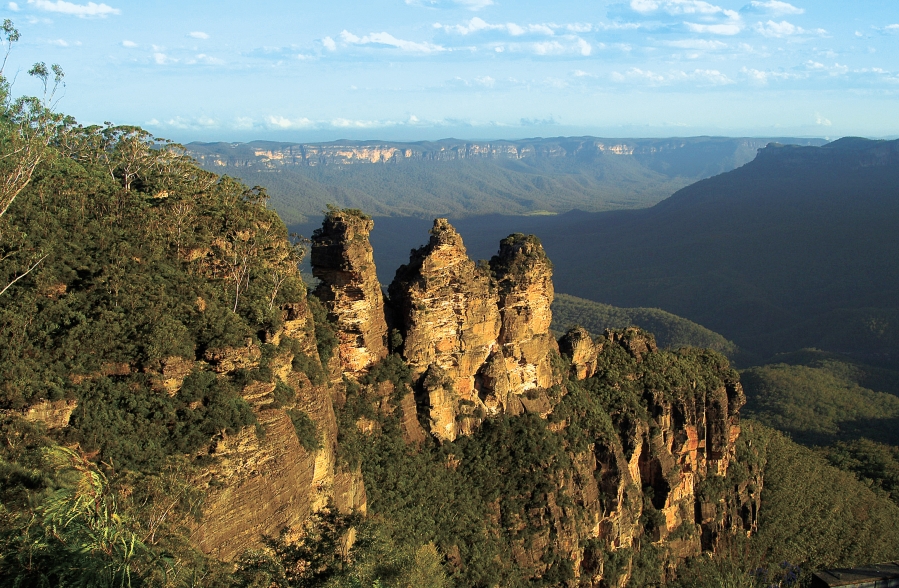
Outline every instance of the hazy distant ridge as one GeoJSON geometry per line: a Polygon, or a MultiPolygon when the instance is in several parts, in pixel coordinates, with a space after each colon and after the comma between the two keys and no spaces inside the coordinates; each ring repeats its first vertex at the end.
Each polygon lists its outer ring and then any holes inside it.
{"type": "Polygon", "coordinates": [[[515,140],[511,141],[464,141],[453,139],[430,142],[339,141],[328,143],[282,143],[259,141],[248,143],[191,143],[186,147],[205,169],[238,177],[249,184],[267,187],[274,207],[290,225],[319,215],[327,204],[363,209],[374,216],[463,217],[491,214],[561,213],[574,209],[594,211],[649,207],[691,183],[738,167],[754,159],[758,150],[773,141],[811,145],[824,143],[819,139],[698,137],[666,139],[609,139],[588,137],[515,140]]]}

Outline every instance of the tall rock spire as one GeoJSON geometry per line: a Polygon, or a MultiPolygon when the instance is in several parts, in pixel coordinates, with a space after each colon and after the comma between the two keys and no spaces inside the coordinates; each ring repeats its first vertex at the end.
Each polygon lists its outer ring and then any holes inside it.
{"type": "Polygon", "coordinates": [[[364,373],[387,354],[386,340],[387,328],[385,319],[383,294],[377,276],[369,234],[374,225],[372,219],[356,209],[332,209],[326,214],[322,227],[313,232],[311,258],[313,275],[321,281],[314,293],[326,306],[329,316],[336,326],[339,343],[338,353],[344,374],[356,376],[364,373]]]}
{"type": "Polygon", "coordinates": [[[475,387],[475,375],[496,347],[501,324],[499,313],[496,284],[486,267],[479,267],[468,257],[461,237],[446,219],[435,219],[428,244],[412,252],[410,262],[399,269],[389,290],[391,301],[396,307],[404,335],[403,353],[415,377],[428,373],[425,379],[427,398],[434,434],[444,439],[454,439],[460,430],[456,418],[462,407],[475,407],[480,404],[475,387]]]}

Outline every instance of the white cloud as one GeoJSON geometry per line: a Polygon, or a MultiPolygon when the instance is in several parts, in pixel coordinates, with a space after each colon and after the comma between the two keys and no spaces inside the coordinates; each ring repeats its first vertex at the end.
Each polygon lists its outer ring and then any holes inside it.
{"type": "Polygon", "coordinates": [[[194,58],[188,59],[185,63],[192,65],[197,64],[218,65],[222,65],[225,63],[222,59],[216,58],[202,53],[195,56],[194,58]]]}
{"type": "Polygon", "coordinates": [[[207,33],[199,31],[189,32],[188,36],[197,39],[203,39],[201,40],[209,39],[209,35],[207,33]]]}
{"type": "Polygon", "coordinates": [[[470,10],[477,11],[487,7],[493,5],[493,0],[454,0],[455,3],[466,8],[470,10]]]}
{"type": "Polygon", "coordinates": [[[386,32],[374,33],[359,37],[345,30],[341,34],[341,40],[347,44],[360,45],[382,45],[397,48],[403,51],[419,53],[434,53],[446,51],[445,47],[426,42],[417,42],[399,39],[386,32]]]}
{"type": "Polygon", "coordinates": [[[741,71],[747,78],[751,82],[757,84],[764,85],[768,84],[772,79],[778,81],[796,79],[803,79],[808,78],[808,73],[802,73],[767,70],[761,70],[743,67],[741,71]]]}
{"type": "Polygon", "coordinates": [[[777,16],[782,15],[796,15],[803,14],[805,10],[783,1],[777,0],[770,0],[766,1],[752,0],[748,6],[744,7],[743,12],[763,12],[777,16]]]}
{"type": "Polygon", "coordinates": [[[591,55],[592,51],[592,46],[586,41],[584,39],[578,38],[577,43],[580,50],[581,55],[586,56],[591,55]]]}
{"type": "Polygon", "coordinates": [[[444,7],[459,6],[474,11],[480,10],[494,4],[494,0],[405,0],[406,5],[410,5],[434,7],[444,7]]]}
{"type": "Polygon", "coordinates": [[[574,77],[596,77],[596,75],[585,71],[581,70],[578,69],[573,72],[574,77]]]}
{"type": "Polygon", "coordinates": [[[123,40],[121,43],[123,47],[130,48],[134,48],[138,46],[138,44],[132,41],[128,40],[123,40]]]}
{"type": "Polygon", "coordinates": [[[765,23],[756,23],[754,28],[759,33],[767,37],[778,38],[797,35],[824,35],[828,33],[823,29],[807,30],[786,21],[777,22],[769,20],[765,23]]]}
{"type": "Polygon", "coordinates": [[[549,41],[545,42],[540,42],[532,44],[533,51],[538,55],[547,55],[564,53],[564,48],[562,44],[557,41],[549,41]]]}
{"type": "Polygon", "coordinates": [[[203,116],[192,118],[185,118],[177,116],[161,124],[158,120],[154,119],[146,124],[152,126],[166,126],[183,130],[192,129],[204,129],[215,128],[219,126],[218,121],[207,116],[203,116]]]}
{"type": "Polygon", "coordinates": [[[265,121],[269,127],[281,129],[307,128],[315,126],[312,120],[304,117],[292,120],[282,116],[268,116],[265,121]]]}
{"type": "Polygon", "coordinates": [[[723,8],[701,0],[630,0],[630,6],[633,10],[642,14],[649,14],[654,12],[660,10],[670,15],[698,15],[709,16],[722,15],[735,20],[740,18],[739,14],[735,11],[723,8]]]}
{"type": "Polygon", "coordinates": [[[703,24],[688,22],[684,22],[690,32],[697,33],[706,33],[730,36],[735,35],[740,33],[742,29],[742,25],[733,23],[725,24],[703,24]]]}
{"type": "Polygon", "coordinates": [[[255,124],[253,119],[249,117],[236,117],[232,126],[233,128],[239,130],[250,130],[254,128],[255,124]]]}
{"type": "Polygon", "coordinates": [[[665,73],[658,73],[637,68],[632,68],[625,73],[613,72],[611,78],[617,82],[632,82],[643,83],[653,86],[669,85],[679,83],[691,83],[715,86],[729,85],[735,82],[725,74],[717,70],[707,69],[697,69],[691,72],[677,70],[665,73]]]}
{"type": "Polygon", "coordinates": [[[395,126],[400,123],[393,121],[376,121],[354,120],[342,118],[337,118],[330,121],[330,126],[338,128],[354,128],[358,129],[375,128],[380,128],[390,126],[395,126]]]}
{"type": "Polygon", "coordinates": [[[323,46],[329,51],[335,51],[337,48],[335,41],[329,36],[325,36],[321,41],[323,46]]]}
{"type": "Polygon", "coordinates": [[[670,41],[664,44],[669,46],[683,49],[687,49],[707,51],[711,51],[723,49],[728,47],[728,44],[721,41],[701,39],[684,39],[682,40],[670,41]]]}
{"type": "Polygon", "coordinates": [[[483,76],[475,78],[475,82],[480,85],[487,87],[494,87],[496,80],[490,76],[483,76]]]}
{"type": "Polygon", "coordinates": [[[92,2],[85,4],[77,4],[63,0],[58,0],[54,2],[49,0],[27,0],[29,5],[30,3],[40,10],[51,12],[55,12],[83,17],[105,17],[109,15],[119,15],[121,11],[104,3],[99,4],[92,2]]]}
{"type": "Polygon", "coordinates": [[[582,33],[591,32],[593,29],[593,25],[589,23],[573,23],[569,24],[566,24],[565,27],[568,31],[576,33],[582,33]]]}
{"type": "Polygon", "coordinates": [[[8,8],[13,11],[18,11],[19,9],[19,5],[15,2],[9,2],[8,4],[8,8]]]}
{"type": "Polygon", "coordinates": [[[822,116],[821,114],[816,112],[815,114],[816,118],[816,125],[823,126],[831,126],[832,122],[828,119],[823,117],[822,116]]]}
{"type": "Polygon", "coordinates": [[[478,17],[475,17],[464,23],[457,25],[444,25],[440,23],[436,23],[432,26],[436,29],[441,29],[446,32],[467,35],[484,31],[498,31],[505,32],[513,36],[519,36],[530,33],[551,36],[555,34],[555,28],[559,28],[559,25],[549,24],[534,24],[520,25],[515,23],[495,24],[489,23],[478,17]]]}
{"type": "Polygon", "coordinates": [[[155,63],[159,65],[165,65],[169,63],[174,63],[179,60],[171,58],[169,56],[161,52],[155,52],[153,55],[155,63]]]}
{"type": "Polygon", "coordinates": [[[835,62],[833,66],[828,66],[822,63],[809,60],[805,63],[805,67],[809,70],[814,71],[825,72],[832,76],[844,75],[849,72],[849,67],[835,62]]]}
{"type": "Polygon", "coordinates": [[[69,43],[62,39],[55,39],[57,40],[52,40],[48,42],[51,44],[56,45],[62,47],[68,47],[69,43]]]}

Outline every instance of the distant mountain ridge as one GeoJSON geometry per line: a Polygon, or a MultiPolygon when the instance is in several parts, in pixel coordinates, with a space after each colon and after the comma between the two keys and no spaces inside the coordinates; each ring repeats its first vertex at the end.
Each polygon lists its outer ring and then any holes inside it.
{"type": "Polygon", "coordinates": [[[267,187],[272,205],[289,225],[317,217],[328,204],[361,209],[374,216],[413,216],[431,219],[440,216],[464,217],[491,214],[554,214],[576,209],[593,211],[639,208],[653,205],[695,181],[734,169],[754,159],[758,149],[773,141],[815,146],[825,142],[820,139],[700,137],[659,139],[610,139],[591,137],[566,137],[500,141],[466,141],[451,139],[430,142],[338,141],[327,143],[282,143],[262,141],[247,143],[188,143],[188,152],[206,169],[240,178],[248,184],[267,187]]]}
{"type": "MultiPolygon", "coordinates": [[[[579,137],[537,138],[520,140],[468,141],[449,138],[436,141],[404,142],[376,141],[336,141],[321,143],[298,143],[263,141],[254,141],[246,143],[210,143],[194,142],[187,145],[189,152],[203,165],[230,167],[260,165],[271,168],[285,166],[350,165],[360,163],[398,163],[406,161],[452,161],[466,159],[517,159],[570,157],[588,158],[607,153],[646,159],[664,159],[676,152],[689,151],[708,154],[715,150],[720,151],[718,159],[754,157],[755,150],[773,142],[801,145],[820,145],[827,142],[821,139],[700,137],[653,139],[601,138],[585,136],[579,137]]],[[[657,167],[666,168],[672,164],[669,160],[657,167]]]]}
{"type": "Polygon", "coordinates": [[[701,324],[761,355],[809,347],[851,353],[870,359],[899,359],[899,153],[899,142],[844,139],[822,147],[767,146],[752,163],[685,188],[650,209],[602,214],[568,214],[529,228],[540,235],[556,263],[557,288],[565,292],[619,306],[658,307],[701,324]],[[589,260],[589,270],[584,272],[584,260],[589,260]]]}

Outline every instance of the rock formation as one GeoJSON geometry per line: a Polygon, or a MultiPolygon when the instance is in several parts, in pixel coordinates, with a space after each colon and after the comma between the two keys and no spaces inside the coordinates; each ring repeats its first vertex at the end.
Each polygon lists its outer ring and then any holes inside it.
{"type": "Polygon", "coordinates": [[[372,249],[368,237],[374,221],[357,210],[335,210],[328,211],[321,228],[313,232],[311,258],[313,275],[321,281],[314,293],[325,305],[336,328],[339,341],[338,354],[343,371],[346,375],[357,376],[364,373],[387,354],[386,340],[387,328],[385,320],[383,295],[377,278],[372,249]]]}
{"type": "Polygon", "coordinates": [[[499,286],[499,305],[502,321],[499,340],[509,383],[509,392],[520,395],[532,390],[550,388],[554,383],[552,365],[552,355],[558,353],[558,346],[549,329],[552,318],[550,307],[553,301],[552,266],[539,240],[534,235],[513,234],[501,241],[499,253],[491,259],[490,265],[499,286]]]}
{"type": "Polygon", "coordinates": [[[460,402],[469,407],[480,404],[475,387],[475,376],[492,352],[497,349],[501,324],[496,284],[487,268],[477,266],[468,257],[460,236],[446,219],[436,219],[428,244],[412,252],[410,263],[401,267],[389,289],[391,300],[398,312],[404,337],[403,354],[417,380],[427,372],[424,384],[434,426],[431,430],[441,438],[454,439],[458,433],[456,417],[460,412],[460,402]]]}
{"type": "MultiPolygon", "coordinates": [[[[719,355],[703,350],[685,351],[677,361],[698,361],[710,366],[717,376],[708,382],[684,381],[674,394],[657,389],[658,382],[640,375],[639,364],[653,360],[658,351],[653,337],[635,328],[607,332],[594,343],[586,332],[578,328],[569,332],[562,340],[562,352],[579,360],[572,368],[578,379],[585,379],[584,371],[596,370],[598,356],[604,356],[606,364],[623,351],[631,358],[634,373],[618,374],[635,383],[646,409],[642,418],[616,407],[612,414],[614,434],[595,440],[591,449],[576,460],[578,501],[591,515],[588,526],[593,526],[587,537],[600,537],[610,550],[631,547],[637,538],[646,533],[652,542],[666,548],[670,562],[716,548],[719,537],[728,532],[751,529],[755,521],[741,519],[733,513],[734,500],[700,491],[701,484],[713,477],[723,481],[730,461],[735,458],[735,442],[740,430],[738,412],[745,400],[737,375],[719,355]]],[[[589,569],[594,558],[584,553],[581,573],[598,581],[601,570],[589,569]]]]}
{"type": "Polygon", "coordinates": [[[458,434],[469,432],[487,415],[528,411],[546,415],[552,408],[542,391],[555,384],[551,359],[558,354],[558,346],[549,331],[553,296],[552,267],[536,237],[514,234],[503,240],[498,253],[487,266],[478,266],[468,257],[460,236],[445,219],[436,219],[428,244],[412,253],[410,263],[399,269],[389,291],[404,340],[403,353],[421,389],[421,403],[429,409],[433,433],[443,439],[454,439],[458,434]]]}
{"type": "MultiPolygon", "coordinates": [[[[263,536],[276,536],[283,527],[300,528],[311,512],[323,508],[331,501],[341,511],[366,511],[366,496],[360,473],[345,471],[338,465],[336,455],[337,425],[328,378],[322,384],[314,384],[294,360],[301,354],[309,361],[318,361],[313,318],[304,298],[284,305],[282,328],[271,337],[279,342],[273,357],[267,361],[274,380],[270,382],[251,382],[245,385],[242,396],[252,406],[258,426],[245,428],[232,435],[222,435],[215,439],[208,453],[212,463],[203,469],[197,482],[206,492],[202,520],[193,531],[192,539],[204,551],[224,560],[231,560],[249,547],[259,544],[263,536]],[[295,411],[305,413],[316,425],[319,448],[312,450],[302,447],[290,415],[295,411]],[[292,400],[276,401],[274,393],[278,385],[288,387],[295,396],[292,400]]],[[[221,359],[209,366],[222,377],[228,377],[232,370],[258,367],[261,358],[258,347],[249,346],[210,353],[211,359],[221,359]]]]}

